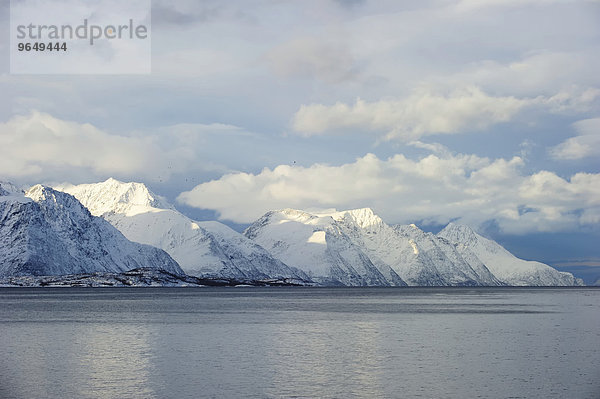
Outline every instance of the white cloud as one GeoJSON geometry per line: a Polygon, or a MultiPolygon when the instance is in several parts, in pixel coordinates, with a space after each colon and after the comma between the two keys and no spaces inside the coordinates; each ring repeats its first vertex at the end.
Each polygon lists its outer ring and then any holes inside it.
{"type": "Polygon", "coordinates": [[[231,125],[215,124],[206,125],[192,124],[182,124],[141,132],[131,132],[127,135],[119,135],[100,129],[90,124],[59,119],[48,114],[35,111],[25,116],[15,116],[4,123],[0,123],[0,172],[3,178],[31,181],[65,179],[89,179],[113,176],[126,178],[135,176],[153,181],[168,179],[172,174],[193,170],[213,168],[223,172],[228,168],[210,164],[210,160],[198,162],[199,156],[213,137],[217,137],[222,141],[231,140],[233,136],[238,139],[251,134],[231,125]]]}
{"type": "Polygon", "coordinates": [[[600,66],[600,59],[597,55],[599,48],[594,47],[569,51],[541,51],[527,52],[524,56],[506,61],[491,60],[487,59],[467,64],[458,72],[451,75],[443,73],[438,77],[432,78],[432,82],[436,87],[459,86],[466,84],[473,84],[498,93],[510,93],[516,96],[523,96],[536,97],[540,95],[551,96],[561,92],[567,92],[573,96],[585,98],[580,94],[591,88],[598,87],[600,80],[595,72],[600,66]]]}
{"type": "Polygon", "coordinates": [[[520,233],[531,231],[551,231],[572,229],[584,224],[593,224],[600,212],[600,174],[579,173],[566,180],[551,172],[543,171],[530,175],[522,172],[524,161],[520,158],[490,160],[473,155],[428,156],[418,160],[411,160],[399,154],[383,161],[370,153],[352,163],[336,166],[317,164],[307,167],[293,167],[281,165],[273,169],[266,168],[257,174],[239,173],[228,174],[218,179],[198,185],[192,190],[181,194],[177,200],[190,206],[216,210],[222,218],[240,222],[251,222],[268,210],[290,207],[297,208],[338,208],[373,207],[387,222],[404,223],[422,220],[427,222],[444,223],[457,218],[466,223],[476,225],[489,220],[496,220],[505,232],[520,233]]]}
{"type": "Polygon", "coordinates": [[[552,157],[559,160],[573,160],[596,156],[600,156],[600,118],[593,118],[579,121],[574,124],[575,129],[579,132],[579,135],[570,138],[550,149],[552,157]]]}
{"type": "Polygon", "coordinates": [[[600,96],[600,89],[594,88],[592,87],[583,89],[576,87],[571,87],[571,88],[560,91],[554,95],[547,98],[539,97],[537,99],[541,104],[548,107],[550,112],[557,113],[580,113],[588,111],[591,109],[592,105],[600,96]]]}
{"type": "Polygon", "coordinates": [[[417,141],[412,141],[407,143],[407,145],[417,148],[421,148],[422,149],[427,150],[433,154],[444,157],[448,156],[452,153],[448,148],[441,144],[437,143],[427,143],[416,140],[417,141]]]}
{"type": "Polygon", "coordinates": [[[320,104],[302,105],[292,119],[292,127],[299,135],[308,136],[346,133],[351,130],[374,134],[386,140],[396,139],[404,141],[415,140],[424,136],[439,134],[457,134],[484,130],[495,124],[510,121],[521,111],[527,108],[537,107],[553,113],[586,112],[600,95],[600,89],[591,88],[583,89],[575,87],[560,91],[552,96],[538,96],[534,98],[518,98],[511,96],[490,96],[477,87],[471,86],[453,92],[448,95],[437,94],[427,89],[418,90],[408,97],[400,100],[382,100],[370,103],[358,98],[353,106],[339,102],[331,106],[320,104]]]}
{"type": "Polygon", "coordinates": [[[600,156],[600,134],[595,135],[585,135],[573,137],[568,139],[551,150],[551,154],[555,159],[566,160],[574,160],[594,156],[600,156]]]}
{"type": "Polygon", "coordinates": [[[302,135],[308,136],[338,132],[342,130],[362,130],[379,134],[384,134],[386,139],[413,140],[423,136],[435,134],[453,134],[468,130],[482,130],[496,123],[509,121],[518,111],[529,104],[531,100],[524,100],[513,97],[497,97],[489,96],[477,87],[468,87],[454,92],[446,96],[433,93],[427,90],[419,90],[407,98],[400,100],[382,100],[375,102],[368,102],[357,99],[354,105],[340,103],[330,106],[319,104],[302,105],[294,117],[292,123],[293,128],[302,135]]]}
{"type": "Polygon", "coordinates": [[[98,174],[124,172],[134,173],[143,171],[148,165],[148,159],[157,154],[151,138],[135,138],[111,135],[91,125],[61,120],[44,113],[33,112],[28,116],[15,116],[5,123],[0,124],[0,168],[5,176],[43,175],[46,168],[63,167],[88,169],[98,174]]]}

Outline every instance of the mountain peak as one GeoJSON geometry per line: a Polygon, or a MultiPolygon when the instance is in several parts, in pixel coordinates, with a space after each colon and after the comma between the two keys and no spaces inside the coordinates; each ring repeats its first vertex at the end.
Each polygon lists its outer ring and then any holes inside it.
{"type": "MultiPolygon", "coordinates": [[[[313,216],[313,215],[309,213],[302,210],[295,209],[291,208],[287,208],[280,210],[279,212],[285,215],[295,217],[300,217],[313,216]]],[[[278,212],[279,211],[274,211],[274,212],[278,212]]]]}
{"type": "Polygon", "coordinates": [[[413,237],[417,235],[418,236],[423,236],[427,234],[422,230],[415,224],[401,225],[399,224],[397,225],[392,226],[394,230],[404,236],[408,236],[413,237]]]}
{"type": "Polygon", "coordinates": [[[360,208],[343,211],[341,212],[348,214],[361,218],[370,218],[377,217],[371,208],[367,207],[363,208],[360,208]]]}
{"type": "Polygon", "coordinates": [[[90,213],[73,195],[39,184],[33,186],[25,192],[24,196],[40,204],[45,204],[46,208],[58,210],[62,214],[66,212],[81,218],[86,218],[90,217],[90,213]]]}
{"type": "Polygon", "coordinates": [[[290,208],[280,209],[282,210],[269,211],[260,219],[264,219],[265,222],[275,220],[279,220],[280,223],[286,221],[297,221],[295,222],[305,223],[309,221],[318,219],[318,216],[312,214],[301,210],[290,208]]]}
{"type": "Polygon", "coordinates": [[[45,201],[50,201],[55,203],[59,202],[56,197],[67,196],[71,198],[73,197],[69,195],[55,190],[49,187],[40,184],[36,184],[30,188],[25,192],[25,196],[32,199],[36,202],[45,201]]]}
{"type": "Polygon", "coordinates": [[[132,182],[122,182],[114,178],[110,178],[103,182],[94,184],[83,184],[75,186],[70,185],[56,188],[75,196],[80,200],[82,204],[88,208],[92,214],[99,216],[108,212],[116,212],[131,215],[137,214],[141,211],[147,211],[151,209],[173,209],[172,205],[168,203],[165,199],[151,192],[144,183],[132,182]]]}
{"type": "Polygon", "coordinates": [[[30,198],[36,201],[40,200],[41,199],[46,199],[47,189],[47,188],[40,184],[37,184],[33,186],[24,194],[30,198]]]}
{"type": "Polygon", "coordinates": [[[372,208],[360,208],[356,209],[337,212],[331,216],[336,220],[348,219],[356,223],[359,227],[364,228],[375,226],[379,226],[383,224],[383,220],[373,212],[372,208]]]}
{"type": "Polygon", "coordinates": [[[451,221],[444,229],[437,234],[443,236],[449,239],[455,238],[458,239],[471,239],[471,240],[476,238],[478,234],[470,227],[466,225],[457,224],[451,221]]]}
{"type": "Polygon", "coordinates": [[[149,267],[160,268],[178,274],[183,273],[178,264],[163,251],[128,241],[119,231],[103,219],[95,217],[72,195],[39,184],[30,188],[25,194],[4,196],[0,204],[0,214],[2,218],[0,225],[0,243],[10,243],[4,246],[0,245],[0,276],[21,275],[61,275],[77,273],[110,272],[120,272],[139,267],[149,267]]]}

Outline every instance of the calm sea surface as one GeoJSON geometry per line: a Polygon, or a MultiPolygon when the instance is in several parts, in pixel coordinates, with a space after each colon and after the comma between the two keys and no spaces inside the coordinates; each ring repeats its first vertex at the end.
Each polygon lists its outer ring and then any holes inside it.
{"type": "Polygon", "coordinates": [[[204,398],[324,397],[341,398],[600,398],[600,289],[586,288],[567,289],[373,288],[104,288],[4,289],[0,289],[0,398],[204,398]]]}

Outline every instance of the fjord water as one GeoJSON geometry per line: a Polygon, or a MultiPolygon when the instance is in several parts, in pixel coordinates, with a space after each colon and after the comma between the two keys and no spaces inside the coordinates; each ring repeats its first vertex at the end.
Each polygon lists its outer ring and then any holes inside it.
{"type": "Polygon", "coordinates": [[[144,398],[253,397],[412,398],[600,398],[600,289],[584,288],[237,288],[64,288],[0,288],[0,398],[144,398]]]}

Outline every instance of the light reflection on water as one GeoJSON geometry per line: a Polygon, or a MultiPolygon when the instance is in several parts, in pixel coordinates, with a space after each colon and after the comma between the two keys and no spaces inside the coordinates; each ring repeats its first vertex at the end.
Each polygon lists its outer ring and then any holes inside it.
{"type": "Polygon", "coordinates": [[[85,398],[308,397],[377,397],[600,398],[600,289],[314,289],[285,288],[137,289],[0,289],[0,398],[85,398]]]}
{"type": "Polygon", "coordinates": [[[152,370],[152,347],[149,341],[150,335],[150,328],[142,328],[138,329],[128,324],[101,326],[86,323],[81,326],[75,334],[78,340],[70,352],[76,354],[78,376],[78,380],[86,380],[87,384],[76,385],[75,397],[82,398],[88,397],[103,398],[112,398],[119,397],[121,392],[133,392],[140,397],[151,397],[153,393],[152,386],[149,382],[152,370]]]}

